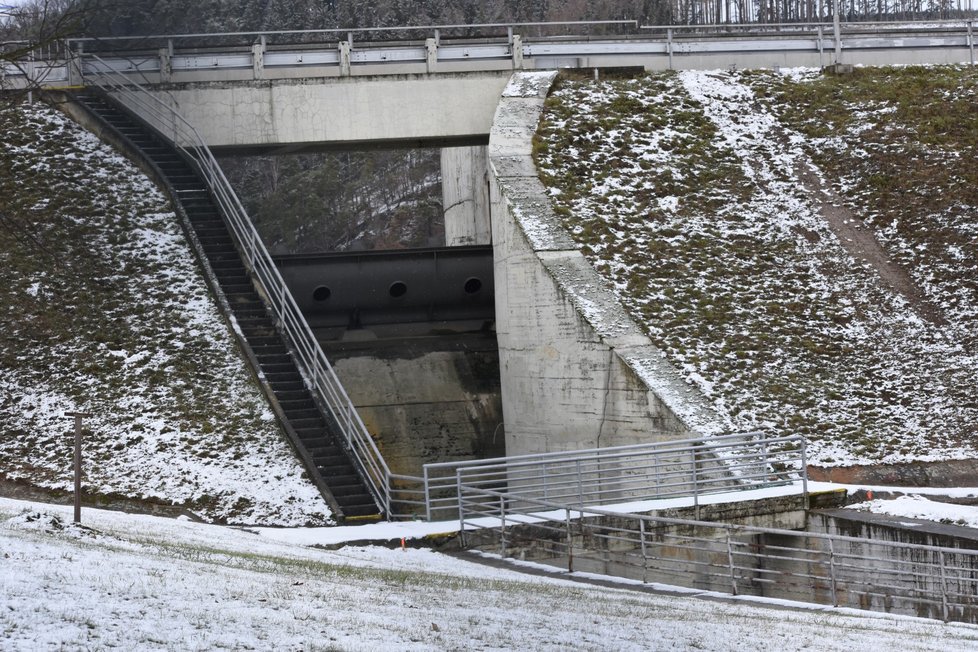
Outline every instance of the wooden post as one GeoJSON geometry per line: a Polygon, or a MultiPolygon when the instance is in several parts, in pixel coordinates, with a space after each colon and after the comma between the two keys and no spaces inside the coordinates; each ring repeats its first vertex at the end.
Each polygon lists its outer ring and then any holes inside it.
{"type": "Polygon", "coordinates": [[[91,415],[87,413],[77,412],[65,413],[65,416],[74,418],[74,449],[73,458],[74,480],[74,508],[73,523],[81,523],[81,446],[83,418],[91,415]]]}

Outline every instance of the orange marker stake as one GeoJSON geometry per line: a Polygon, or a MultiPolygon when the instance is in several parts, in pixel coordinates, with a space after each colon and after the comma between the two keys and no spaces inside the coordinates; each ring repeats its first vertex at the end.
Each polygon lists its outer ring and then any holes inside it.
{"type": "Polygon", "coordinates": [[[870,501],[874,500],[873,499],[873,491],[871,490],[867,490],[867,499],[870,501]]]}
{"type": "Polygon", "coordinates": [[[406,544],[405,537],[402,537],[401,540],[401,545],[402,551],[406,551],[406,544]]]}

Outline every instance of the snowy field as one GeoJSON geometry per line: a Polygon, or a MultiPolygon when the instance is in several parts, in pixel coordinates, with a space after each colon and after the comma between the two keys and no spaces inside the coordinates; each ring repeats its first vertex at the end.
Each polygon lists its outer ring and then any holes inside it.
{"type": "Polygon", "coordinates": [[[436,650],[455,649],[478,650],[837,650],[850,652],[886,650],[972,650],[978,647],[978,627],[825,608],[798,608],[783,603],[763,605],[595,586],[494,568],[424,550],[353,547],[327,551],[286,544],[232,528],[86,509],[82,527],[73,526],[68,508],[0,499],[0,649],[13,651],[106,649],[175,650],[436,650]]]}

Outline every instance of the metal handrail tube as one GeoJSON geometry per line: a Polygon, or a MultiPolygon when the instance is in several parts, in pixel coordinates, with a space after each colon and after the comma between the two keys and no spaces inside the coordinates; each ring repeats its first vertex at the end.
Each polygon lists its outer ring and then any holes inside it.
{"type": "MultiPolygon", "coordinates": [[[[480,460],[463,463],[442,463],[435,465],[426,465],[429,469],[446,468],[460,469],[476,471],[484,471],[492,469],[499,469],[500,465],[506,465],[500,472],[509,472],[514,469],[536,466],[545,456],[532,456],[528,459],[520,459],[524,456],[509,458],[498,458],[494,460],[480,460]]],[[[609,449],[595,449],[565,453],[560,453],[561,458],[574,463],[587,461],[591,463],[624,458],[635,455],[635,447],[630,446],[620,448],[632,450],[621,450],[614,452],[605,452],[609,449]]],[[[696,445],[683,448],[675,447],[654,450],[656,453],[669,452],[710,451],[714,452],[718,451],[718,446],[696,445]]],[[[802,437],[796,436],[790,436],[766,441],[800,441],[802,437]]],[[[547,463],[551,465],[555,463],[548,458],[547,463]]],[[[645,448],[651,445],[639,445],[639,447],[645,448]]]]}
{"type": "MultiPolygon", "coordinates": [[[[385,512],[390,513],[389,469],[358,415],[296,304],[241,203],[203,139],[190,123],[134,80],[123,79],[110,85],[139,106],[150,108],[149,114],[162,122],[167,118],[171,119],[175,134],[194,146],[177,145],[196,162],[222,208],[236,241],[247,254],[246,261],[264,290],[276,318],[281,323],[306,379],[340,426],[344,438],[374,495],[380,499],[385,512]]],[[[100,77],[94,83],[104,90],[108,90],[100,77]]],[[[118,73],[108,73],[102,76],[110,81],[118,73]]],[[[96,55],[88,55],[97,61],[102,61],[96,55]]]]}
{"type": "MultiPolygon", "coordinates": [[[[530,460],[552,460],[560,458],[572,459],[578,457],[599,454],[607,455],[622,451],[635,450],[662,449],[667,446],[683,447],[692,445],[713,446],[719,445],[729,440],[760,436],[765,434],[756,430],[752,432],[721,435],[708,438],[709,444],[704,444],[704,437],[697,437],[659,442],[635,444],[613,447],[581,449],[581,450],[526,454],[513,456],[454,462],[433,463],[425,465],[431,470],[448,469],[453,473],[456,468],[463,468],[471,466],[484,466],[503,463],[514,464],[530,460]]],[[[786,436],[764,437],[768,442],[803,442],[803,437],[796,435],[784,435],[786,436]]]]}

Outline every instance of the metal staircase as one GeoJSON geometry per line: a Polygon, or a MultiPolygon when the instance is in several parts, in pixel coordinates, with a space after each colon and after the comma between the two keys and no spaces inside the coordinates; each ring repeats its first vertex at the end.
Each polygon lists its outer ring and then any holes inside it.
{"type": "Polygon", "coordinates": [[[238,327],[243,348],[259,376],[287,435],[311,477],[337,513],[338,520],[367,519],[381,515],[370,489],[347,449],[337,421],[328,408],[317,401],[259,291],[208,184],[191,163],[132,114],[100,92],[88,90],[75,96],[90,112],[131,146],[139,150],[164,178],[188,220],[190,229],[199,246],[199,252],[212,272],[216,291],[238,327]]]}

